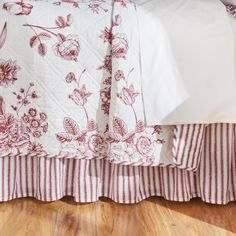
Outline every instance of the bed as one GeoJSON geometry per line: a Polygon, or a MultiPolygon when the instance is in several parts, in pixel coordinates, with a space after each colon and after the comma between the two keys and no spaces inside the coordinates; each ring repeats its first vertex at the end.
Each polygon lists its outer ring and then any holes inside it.
{"type": "Polygon", "coordinates": [[[73,196],[76,202],[90,202],[97,201],[101,195],[120,203],[136,203],[151,196],[160,196],[173,201],[188,201],[197,196],[207,203],[224,204],[236,200],[236,111],[234,104],[236,94],[235,65],[236,20],[226,12],[225,6],[219,1],[171,1],[93,0],[87,1],[67,0],[21,1],[17,2],[4,0],[0,4],[0,202],[22,197],[33,197],[43,201],[53,201],[66,196],[73,196]],[[191,26],[191,35],[181,40],[182,34],[191,26]],[[190,24],[183,24],[188,17],[190,24]],[[209,49],[209,53],[201,54],[209,49]]]}

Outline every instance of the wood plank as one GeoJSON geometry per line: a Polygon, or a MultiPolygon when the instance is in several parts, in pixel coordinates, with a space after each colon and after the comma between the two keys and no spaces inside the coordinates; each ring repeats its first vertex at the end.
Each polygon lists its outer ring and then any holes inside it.
{"type": "Polygon", "coordinates": [[[236,223],[235,219],[236,209],[236,203],[231,203],[225,206],[221,206],[206,204],[199,199],[195,199],[188,203],[177,203],[167,201],[161,198],[154,197],[145,200],[140,203],[131,205],[118,204],[106,198],[101,198],[97,203],[79,204],[75,203],[72,198],[65,198],[59,201],[48,203],[44,203],[30,198],[18,199],[0,204],[0,235],[7,236],[89,236],[114,236],[173,236],[191,236],[212,236],[230,236],[236,235],[236,223]]]}

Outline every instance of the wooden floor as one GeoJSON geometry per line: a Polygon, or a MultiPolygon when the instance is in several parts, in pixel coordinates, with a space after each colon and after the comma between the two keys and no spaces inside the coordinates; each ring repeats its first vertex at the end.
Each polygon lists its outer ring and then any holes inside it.
{"type": "Polygon", "coordinates": [[[0,236],[70,236],[74,235],[79,236],[108,236],[112,235],[119,236],[166,236],[170,235],[177,236],[192,236],[196,235],[203,236],[236,235],[236,203],[231,203],[225,206],[219,206],[207,204],[198,199],[193,200],[189,203],[179,203],[169,202],[156,197],[150,198],[138,204],[132,205],[125,205],[117,204],[107,199],[101,198],[97,203],[83,204],[75,204],[71,198],[65,198],[57,202],[47,203],[43,203],[33,199],[19,199],[4,203],[0,203],[0,236]]]}

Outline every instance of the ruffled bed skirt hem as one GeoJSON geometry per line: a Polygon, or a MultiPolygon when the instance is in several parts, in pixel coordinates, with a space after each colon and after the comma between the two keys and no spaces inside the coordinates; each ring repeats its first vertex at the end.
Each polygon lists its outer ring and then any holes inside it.
{"type": "Polygon", "coordinates": [[[214,163],[210,160],[201,159],[197,172],[188,171],[169,167],[145,167],[125,166],[112,164],[105,160],[49,159],[45,158],[19,157],[0,158],[0,201],[8,201],[12,199],[26,197],[33,197],[42,201],[54,201],[66,196],[73,196],[76,202],[85,203],[98,201],[101,196],[109,198],[118,203],[131,204],[139,202],[151,196],[161,196],[168,200],[182,202],[189,201],[195,197],[199,197],[205,202],[215,204],[227,204],[228,202],[236,200],[236,166],[235,159],[230,162],[220,162],[214,163]]]}

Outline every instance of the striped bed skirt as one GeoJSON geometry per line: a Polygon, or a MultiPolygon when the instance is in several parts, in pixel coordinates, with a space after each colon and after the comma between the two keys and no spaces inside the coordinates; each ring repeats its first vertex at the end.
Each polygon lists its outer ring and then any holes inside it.
{"type": "MultiPolygon", "coordinates": [[[[40,157],[8,157],[0,158],[0,201],[6,201],[17,198],[26,197],[33,197],[42,201],[52,201],[57,200],[65,196],[73,196],[75,201],[83,203],[96,201],[102,196],[107,197],[118,203],[122,203],[129,204],[136,203],[151,196],[161,196],[168,200],[181,202],[190,200],[195,197],[200,197],[204,202],[215,204],[227,204],[228,202],[236,200],[236,141],[230,142],[226,142],[225,132],[219,132],[225,129],[235,129],[235,125],[219,124],[213,124],[205,141],[198,168],[194,171],[172,167],[163,167],[157,166],[153,167],[112,164],[105,160],[91,160],[63,159],[40,157]]],[[[236,132],[227,132],[227,135],[232,135],[236,132]]]]}

